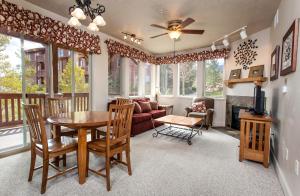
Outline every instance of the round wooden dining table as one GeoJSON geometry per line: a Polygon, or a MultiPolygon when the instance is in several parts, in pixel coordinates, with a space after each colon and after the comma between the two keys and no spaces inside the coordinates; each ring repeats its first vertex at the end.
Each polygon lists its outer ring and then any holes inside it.
{"type": "MultiPolygon", "coordinates": [[[[61,138],[61,126],[71,128],[77,130],[78,134],[78,163],[79,183],[84,184],[86,180],[87,154],[87,129],[95,130],[96,128],[106,126],[109,120],[109,112],[95,111],[88,111],[84,112],[79,112],[63,113],[56,116],[50,117],[46,120],[53,125],[53,138],[61,138]]],[[[95,137],[95,132],[92,131],[92,141],[95,137]]]]}

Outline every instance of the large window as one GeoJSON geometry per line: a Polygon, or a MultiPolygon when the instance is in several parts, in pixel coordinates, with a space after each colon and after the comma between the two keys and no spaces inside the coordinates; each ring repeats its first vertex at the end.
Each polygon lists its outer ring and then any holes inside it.
{"type": "Polygon", "coordinates": [[[223,95],[223,77],[224,63],[225,63],[224,59],[213,59],[215,60],[211,60],[205,61],[205,85],[204,94],[205,96],[214,97],[222,97],[223,95]]]}
{"type": "Polygon", "coordinates": [[[145,95],[151,95],[151,66],[152,68],[151,64],[145,63],[145,95]]]}
{"type": "Polygon", "coordinates": [[[180,91],[180,95],[185,96],[192,96],[196,95],[196,84],[197,86],[196,80],[197,66],[197,62],[186,62],[188,63],[183,63],[179,65],[179,78],[180,76],[179,83],[180,81],[179,87],[180,91]]]}
{"type": "Polygon", "coordinates": [[[122,57],[121,59],[120,55],[114,55],[108,60],[110,60],[108,70],[108,91],[109,95],[121,95],[121,63],[122,57]]]}
{"type": "Polygon", "coordinates": [[[164,65],[160,65],[160,91],[161,95],[172,95],[173,93],[173,72],[172,65],[166,64],[164,65]]]}
{"type": "Polygon", "coordinates": [[[138,96],[139,79],[138,74],[139,76],[139,69],[138,62],[132,59],[129,59],[129,90],[129,96],[138,96]]]}

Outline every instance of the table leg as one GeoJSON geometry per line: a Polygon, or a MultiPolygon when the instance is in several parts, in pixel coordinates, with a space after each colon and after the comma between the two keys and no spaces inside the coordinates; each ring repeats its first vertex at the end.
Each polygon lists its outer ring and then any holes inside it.
{"type": "Polygon", "coordinates": [[[87,159],[87,137],[86,139],[87,134],[87,130],[83,128],[80,128],[78,132],[78,166],[79,180],[79,184],[84,184],[86,180],[86,175],[87,159]]]}
{"type": "MultiPolygon", "coordinates": [[[[53,138],[59,138],[60,140],[61,136],[61,126],[57,125],[53,126],[54,131],[53,129],[53,138]]],[[[55,157],[54,160],[54,162],[55,166],[59,167],[59,159],[60,159],[59,157],[55,157]]]]}
{"type": "Polygon", "coordinates": [[[98,139],[97,136],[97,130],[94,128],[92,128],[91,131],[91,140],[94,141],[97,139],[98,139]]]}

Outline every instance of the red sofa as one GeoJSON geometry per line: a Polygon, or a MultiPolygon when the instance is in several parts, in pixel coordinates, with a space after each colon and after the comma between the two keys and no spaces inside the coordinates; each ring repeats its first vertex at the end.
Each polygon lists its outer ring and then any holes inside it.
{"type": "MultiPolygon", "coordinates": [[[[131,136],[134,136],[138,134],[142,133],[151,129],[153,129],[152,118],[154,119],[166,116],[166,111],[162,109],[161,110],[160,106],[158,110],[153,110],[147,113],[134,113],[133,116],[132,121],[131,136]]],[[[132,99],[133,102],[138,102],[136,103],[142,102],[146,102],[151,100],[148,98],[138,98],[136,99],[132,99]]],[[[155,127],[157,127],[163,125],[163,123],[161,123],[154,121],[155,127]]],[[[116,100],[114,100],[109,103],[108,104],[108,109],[110,104],[115,104],[116,102],[116,100]]]]}

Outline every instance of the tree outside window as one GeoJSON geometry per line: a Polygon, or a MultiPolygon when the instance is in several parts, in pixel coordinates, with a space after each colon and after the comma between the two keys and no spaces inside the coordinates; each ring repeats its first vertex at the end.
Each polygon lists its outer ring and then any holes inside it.
{"type": "Polygon", "coordinates": [[[139,80],[138,76],[139,70],[138,62],[132,59],[129,59],[129,96],[138,96],[138,86],[139,80]]]}
{"type": "Polygon", "coordinates": [[[196,84],[197,86],[196,80],[197,66],[197,62],[188,62],[179,65],[180,86],[180,95],[185,96],[192,96],[196,95],[196,84]]]}
{"type": "Polygon", "coordinates": [[[145,95],[151,95],[151,78],[152,80],[151,75],[151,64],[145,63],[145,95]]]}
{"type": "Polygon", "coordinates": [[[173,72],[172,65],[170,64],[163,64],[165,65],[160,65],[160,91],[161,95],[172,95],[173,93],[173,72]]]}
{"type": "Polygon", "coordinates": [[[211,60],[205,61],[205,86],[204,95],[210,97],[223,97],[223,78],[224,66],[225,60],[223,59],[213,59],[215,60],[211,60]]]}
{"type": "Polygon", "coordinates": [[[122,59],[120,55],[114,55],[110,57],[110,58],[108,74],[108,91],[109,95],[121,95],[121,61],[122,59]]]}

